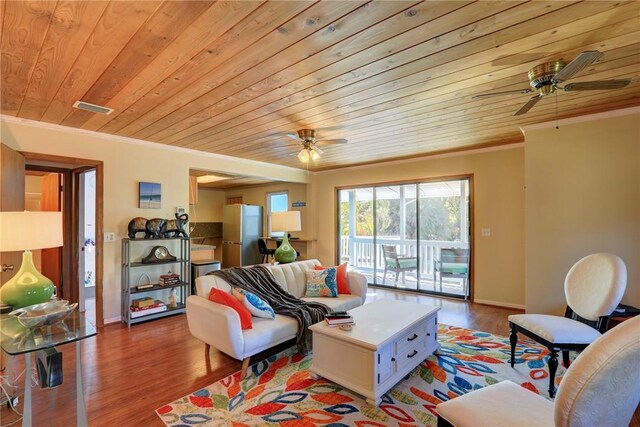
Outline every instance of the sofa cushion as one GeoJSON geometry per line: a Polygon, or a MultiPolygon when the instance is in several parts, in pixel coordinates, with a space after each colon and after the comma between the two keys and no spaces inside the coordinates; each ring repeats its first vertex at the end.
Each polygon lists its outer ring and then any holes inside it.
{"type": "Polygon", "coordinates": [[[338,293],[337,284],[337,268],[327,268],[329,269],[315,270],[310,270],[306,271],[307,279],[305,297],[337,297],[338,293]]]}
{"type": "Polygon", "coordinates": [[[298,325],[295,318],[276,314],[275,319],[269,319],[257,318],[253,319],[253,329],[243,331],[244,341],[244,354],[255,354],[282,342],[295,338],[298,330],[298,325]]]}
{"type": "MultiPolygon", "coordinates": [[[[348,265],[347,261],[335,267],[337,270],[337,286],[339,294],[351,294],[349,287],[347,273],[348,265]]],[[[322,270],[330,267],[320,265],[318,266],[314,266],[315,270],[322,270]]]]}
{"type": "Polygon", "coordinates": [[[204,297],[208,296],[212,288],[219,289],[227,293],[231,293],[231,287],[228,282],[221,278],[217,276],[213,275],[206,275],[196,278],[196,294],[204,297]]]}
{"type": "Polygon", "coordinates": [[[294,263],[273,265],[268,267],[281,287],[296,297],[300,298],[304,296],[306,288],[306,271],[313,269],[315,265],[321,265],[318,260],[313,259],[311,260],[299,261],[294,263]]]}
{"type": "Polygon", "coordinates": [[[243,306],[248,309],[251,314],[256,317],[271,319],[275,318],[275,313],[272,307],[265,301],[257,295],[255,294],[239,288],[232,288],[232,295],[240,301],[243,306]]]}
{"type": "Polygon", "coordinates": [[[252,319],[251,314],[248,309],[243,306],[234,296],[218,289],[212,288],[209,294],[209,300],[213,302],[227,306],[231,308],[237,312],[240,319],[241,328],[244,330],[252,328],[252,319]]]}
{"type": "Polygon", "coordinates": [[[356,295],[343,294],[339,294],[336,298],[312,297],[305,297],[301,299],[308,302],[316,302],[324,304],[329,307],[333,311],[347,311],[362,305],[362,301],[360,297],[356,295]]]}

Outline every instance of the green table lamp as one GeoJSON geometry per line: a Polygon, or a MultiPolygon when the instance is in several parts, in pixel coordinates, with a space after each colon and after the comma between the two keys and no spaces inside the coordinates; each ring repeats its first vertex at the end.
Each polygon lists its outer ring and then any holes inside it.
{"type": "MultiPolygon", "coordinates": [[[[10,252],[24,250],[21,266],[17,273],[0,288],[0,300],[4,303],[19,308],[48,301],[54,294],[55,288],[51,280],[40,273],[34,265],[31,250],[63,246],[62,225],[62,212],[26,212],[0,212],[0,252],[10,252]]],[[[2,265],[2,271],[11,270],[13,266],[2,265]]]]}
{"type": "Polygon", "coordinates": [[[274,256],[275,260],[281,263],[289,263],[295,261],[296,257],[296,251],[290,244],[288,240],[288,232],[301,230],[300,211],[286,211],[284,212],[275,212],[271,214],[271,230],[275,232],[284,232],[282,243],[276,250],[274,256]]]}

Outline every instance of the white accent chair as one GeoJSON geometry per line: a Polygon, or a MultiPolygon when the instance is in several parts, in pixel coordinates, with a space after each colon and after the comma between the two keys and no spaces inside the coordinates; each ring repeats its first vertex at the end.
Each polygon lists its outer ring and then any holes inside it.
{"type": "Polygon", "coordinates": [[[568,369],[559,388],[555,403],[508,380],[469,393],[437,405],[438,427],[491,426],[569,426],[573,427],[608,426],[628,426],[640,401],[640,315],[622,323],[600,337],[585,349],[568,369]]]}
{"type": "MultiPolygon", "coordinates": [[[[246,375],[250,357],[277,345],[295,339],[298,328],[297,320],[277,313],[275,319],[253,318],[253,329],[241,330],[239,314],[231,308],[208,300],[211,288],[216,288],[230,293],[231,287],[223,278],[213,275],[207,275],[196,278],[197,294],[188,297],[186,303],[187,322],[191,334],[205,343],[205,354],[208,355],[211,346],[242,362],[242,376],[246,375]]],[[[347,311],[365,303],[368,284],[365,275],[350,270],[347,275],[350,294],[341,294],[334,298],[304,297],[306,289],[306,272],[321,264],[318,260],[314,259],[284,264],[267,266],[280,286],[289,293],[308,302],[321,302],[334,311],[347,311]]]]}
{"type": "Polygon", "coordinates": [[[549,396],[553,398],[555,394],[555,376],[558,365],[558,351],[562,351],[564,366],[569,367],[569,351],[581,351],[598,338],[606,331],[611,314],[620,302],[626,289],[627,277],[626,267],[620,256],[604,253],[590,254],[579,260],[569,271],[565,279],[564,288],[567,304],[565,317],[539,314],[526,314],[510,315],[508,319],[511,332],[510,336],[511,352],[511,368],[515,363],[515,353],[518,331],[548,348],[550,355],[548,360],[549,372],[549,396]]]}

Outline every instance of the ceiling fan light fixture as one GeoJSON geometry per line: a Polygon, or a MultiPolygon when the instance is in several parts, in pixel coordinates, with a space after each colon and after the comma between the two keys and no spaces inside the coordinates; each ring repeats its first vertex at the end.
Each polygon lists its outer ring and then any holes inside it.
{"type": "Polygon", "coordinates": [[[315,161],[319,159],[320,158],[320,154],[319,150],[314,147],[313,149],[309,150],[309,156],[312,161],[315,161]]]}
{"type": "Polygon", "coordinates": [[[311,157],[309,151],[305,148],[306,149],[302,149],[298,154],[298,159],[303,163],[307,163],[309,162],[311,157]]]}

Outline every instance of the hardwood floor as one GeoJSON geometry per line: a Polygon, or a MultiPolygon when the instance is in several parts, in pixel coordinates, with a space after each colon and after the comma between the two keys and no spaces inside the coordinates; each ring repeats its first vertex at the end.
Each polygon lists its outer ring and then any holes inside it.
{"type": "MultiPolygon", "coordinates": [[[[132,326],[131,330],[120,324],[105,326],[96,337],[82,341],[82,364],[85,395],[90,426],[162,426],[163,424],[154,412],[156,408],[225,377],[239,370],[241,363],[213,349],[206,362],[203,343],[192,337],[188,330],[186,316],[179,315],[132,326]]],[[[392,298],[440,306],[439,322],[504,335],[508,332],[507,315],[519,312],[517,310],[472,304],[463,301],[449,300],[420,295],[369,288],[367,303],[382,298],[392,298]]],[[[58,347],[63,353],[64,383],[56,389],[45,390],[33,388],[33,426],[75,426],[75,352],[72,344],[58,347]]],[[[4,404],[0,411],[1,422],[4,426],[17,418],[4,404]]],[[[11,362],[21,371],[23,358],[17,358],[11,362]]]]}

